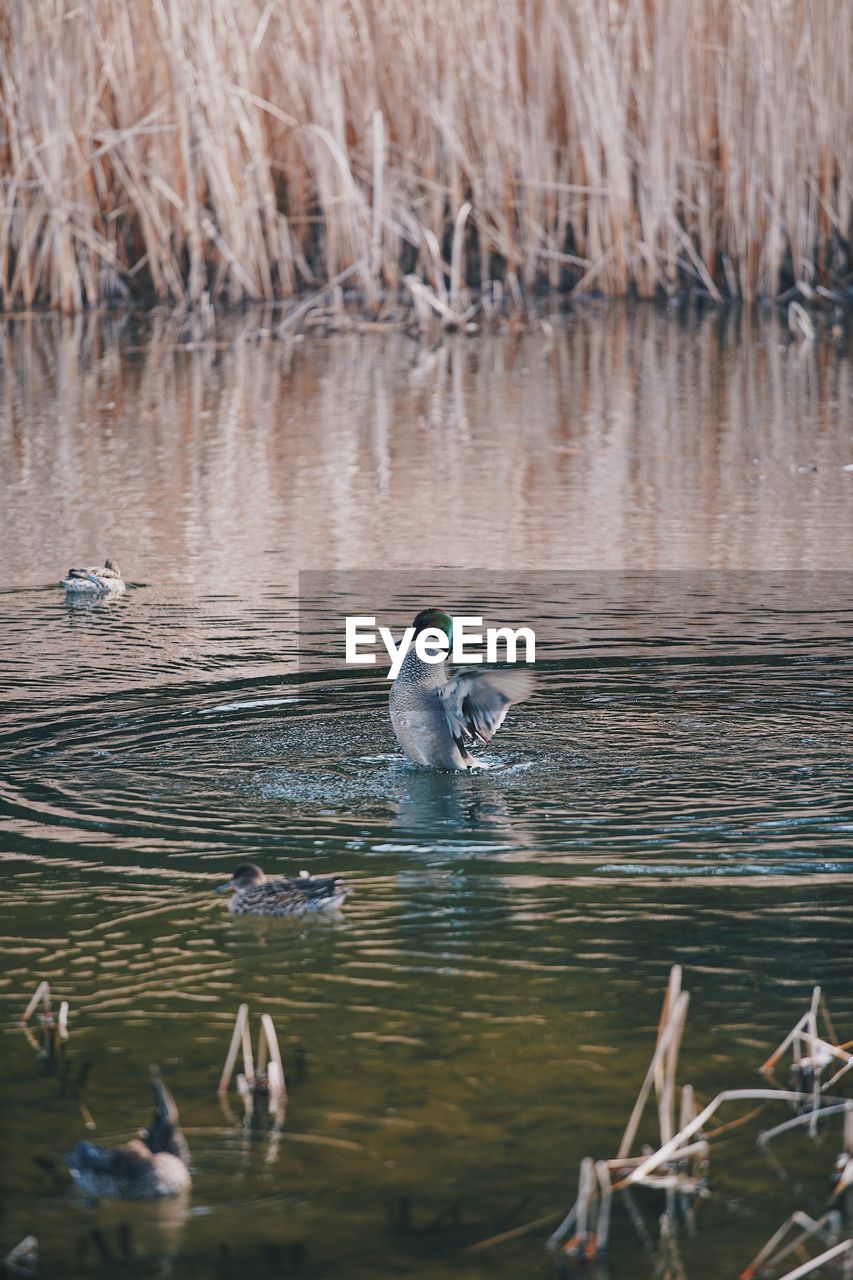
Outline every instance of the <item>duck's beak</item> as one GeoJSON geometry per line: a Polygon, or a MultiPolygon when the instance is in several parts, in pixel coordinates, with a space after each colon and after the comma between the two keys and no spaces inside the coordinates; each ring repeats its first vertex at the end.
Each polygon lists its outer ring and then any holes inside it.
{"type": "Polygon", "coordinates": [[[214,892],[220,893],[230,891],[233,887],[233,883],[230,879],[229,881],[225,883],[215,887],[214,892]]]}

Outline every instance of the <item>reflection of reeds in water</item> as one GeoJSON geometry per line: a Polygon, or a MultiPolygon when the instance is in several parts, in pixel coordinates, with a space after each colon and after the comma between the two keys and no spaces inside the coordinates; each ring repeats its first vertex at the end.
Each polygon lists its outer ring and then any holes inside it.
{"type": "Polygon", "coordinates": [[[537,336],[452,339],[433,352],[399,335],[258,345],[256,317],[220,329],[221,344],[187,352],[177,326],[154,320],[150,342],[112,341],[113,321],[18,321],[4,333],[0,466],[8,485],[0,513],[3,577],[14,585],[58,578],[71,555],[115,554],[132,582],[156,573],[157,581],[257,582],[297,566],[317,568],[476,564],[491,568],[847,567],[849,480],[838,465],[850,457],[845,421],[835,408],[850,396],[848,363],[823,344],[783,347],[779,326],[737,316],[675,322],[650,310],[611,309],[577,316],[546,351],[537,336]]]}
{"type": "Polygon", "coordinates": [[[68,9],[53,0],[11,0],[0,27],[0,156],[4,212],[0,225],[0,286],[7,307],[46,302],[69,311],[127,291],[196,302],[205,297],[268,299],[339,277],[359,286],[369,303],[412,271],[458,311],[463,274],[477,287],[498,271],[510,292],[538,281],[623,293],[633,284],[643,296],[689,278],[712,295],[775,293],[782,277],[813,279],[845,267],[841,248],[851,225],[852,12],[849,5],[723,0],[607,0],[409,4],[405,1],[264,4],[263,0],[149,0],[121,7],[102,0],[68,9]]]}

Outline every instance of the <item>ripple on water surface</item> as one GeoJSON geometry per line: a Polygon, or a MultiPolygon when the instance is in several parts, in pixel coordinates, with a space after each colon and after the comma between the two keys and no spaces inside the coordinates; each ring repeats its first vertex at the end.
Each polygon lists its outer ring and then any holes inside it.
{"type": "MultiPolygon", "coordinates": [[[[390,357],[387,369],[358,344],[333,345],[292,368],[279,346],[264,358],[253,343],[195,357],[148,349],[117,392],[110,352],[85,351],[77,384],[21,398],[24,359],[4,366],[13,417],[0,439],[10,483],[0,522],[15,530],[14,579],[0,597],[0,1000],[4,1016],[3,1249],[35,1230],[48,1276],[253,1274],[515,1277],[546,1268],[540,1230],[485,1255],[464,1255],[465,1246],[568,1207],[581,1157],[614,1152],[649,1057],[669,965],[681,962],[692,994],[682,1075],[705,1101],[722,1087],[746,1085],[822,982],[842,1038],[853,1034],[849,965],[851,901],[851,591],[847,574],[681,581],[597,575],[538,591],[536,574],[494,599],[542,625],[536,698],[514,710],[477,775],[454,777],[416,769],[401,759],[388,724],[385,680],[345,670],[321,648],[320,670],[297,666],[296,565],[383,561],[391,530],[399,563],[443,561],[446,546],[483,547],[493,563],[564,563],[569,543],[593,562],[694,562],[750,559],[844,563],[844,363],[755,341],[717,363],[707,330],[678,342],[645,319],[615,343],[580,325],[545,359],[523,343],[390,357]],[[72,1197],[59,1158],[94,1120],[99,1141],[125,1140],[148,1118],[147,1064],[159,1059],[180,1106],[192,1149],[194,1188],[187,1204],[89,1207],[72,1197]],[[214,1094],[235,1011],[242,1000],[276,1019],[291,1093],[282,1135],[222,1112],[214,1094]],[[211,889],[246,858],[276,872],[342,872],[354,890],[340,919],[234,919],[211,889]],[[70,539],[119,556],[132,585],[120,601],[71,603],[47,583],[67,566],[70,539]],[[40,977],[71,1004],[71,1034],[61,1064],[41,1060],[14,1022],[40,977]],[[121,407],[95,419],[99,466],[86,466],[89,410],[99,399],[121,407]],[[60,485],[44,445],[79,467],[87,486],[60,485]],[[708,495],[726,491],[731,519],[724,528],[708,495]]],[[[697,1236],[681,1240],[689,1280],[736,1274],[792,1210],[820,1211],[841,1135],[829,1126],[816,1144],[779,1143],[777,1168],[754,1144],[758,1129],[787,1113],[770,1107],[715,1149],[697,1236]]],[[[615,1206],[613,1280],[655,1272],[620,1205],[615,1206]]],[[[654,1231],[659,1202],[637,1199],[654,1231]]],[[[442,596],[429,570],[418,589],[442,596]]]]}
{"type": "MultiPolygon", "coordinates": [[[[18,1157],[6,1169],[13,1235],[27,1233],[36,1200],[49,1259],[73,1248],[83,1276],[96,1262],[85,1253],[92,1223],[116,1252],[127,1210],[76,1206],[54,1162],[84,1131],[84,1103],[104,1140],[128,1137],[147,1117],[146,1062],[157,1056],[181,1105],[192,1149],[195,1184],[190,1204],[134,1216],[132,1250],[152,1266],[176,1256],[197,1275],[226,1247],[263,1276],[286,1264],[314,1274],[463,1265],[463,1246],[563,1206],[580,1156],[612,1149],[645,1065],[669,964],[684,963],[694,995],[685,1067],[701,1096],[745,1082],[801,1010],[814,975],[849,1021],[850,715],[848,650],[816,620],[814,644],[648,653],[612,620],[606,650],[594,657],[545,647],[536,699],[516,709],[478,774],[458,777],[418,770],[400,758],[388,726],[385,681],[341,670],[297,673],[274,654],[281,617],[230,628],[202,602],[165,614],[144,604],[155,588],[138,588],[116,609],[77,615],[43,593],[15,593],[15,651],[26,633],[29,653],[3,698],[0,735],[5,764],[0,792],[1,909],[6,963],[0,986],[8,1020],[22,1009],[38,975],[72,1003],[72,1036],[57,1086],[37,1078],[31,1049],[7,1021],[18,1157]],[[245,1129],[212,1101],[235,1007],[242,1001],[275,1017],[287,1065],[291,1097],[284,1133],[245,1129]],[[343,917],[308,921],[233,919],[210,889],[246,857],[274,870],[341,871],[354,887],[343,917]],[[191,651],[219,657],[192,663],[191,651]]],[[[748,1138],[734,1161],[715,1156],[714,1189],[690,1275],[746,1258],[798,1201],[791,1191],[768,1196],[769,1169],[748,1138]]],[[[486,1268],[513,1276],[539,1246],[522,1240],[486,1268]]],[[[613,1261],[634,1275],[635,1251],[626,1222],[618,1228],[613,1261]]]]}

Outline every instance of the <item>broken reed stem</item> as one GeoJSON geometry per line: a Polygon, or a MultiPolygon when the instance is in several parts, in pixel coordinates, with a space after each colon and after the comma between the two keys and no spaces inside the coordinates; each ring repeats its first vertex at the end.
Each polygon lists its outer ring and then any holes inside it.
{"type": "Polygon", "coordinates": [[[688,997],[685,1001],[675,1006],[672,1013],[673,1030],[664,1059],[665,1069],[663,1089],[660,1108],[661,1120],[661,1141],[668,1141],[675,1131],[675,1108],[676,1078],[678,1063],[678,1057],[686,1019],[689,1000],[689,993],[683,993],[688,997]]]}
{"type": "Polygon", "coordinates": [[[800,1248],[808,1240],[814,1237],[818,1237],[828,1244],[834,1243],[831,1232],[827,1227],[837,1215],[829,1212],[817,1220],[802,1211],[795,1211],[773,1235],[756,1257],[741,1274],[740,1280],[749,1280],[764,1266],[776,1268],[781,1261],[800,1248]],[[775,1253],[791,1226],[799,1226],[802,1230],[775,1253]]]}
{"type": "Polygon", "coordinates": [[[599,1184],[600,1196],[598,1220],[596,1226],[596,1253],[600,1254],[606,1251],[608,1244],[612,1197],[612,1187],[609,1168],[607,1161],[598,1161],[595,1166],[595,1171],[599,1184]]]}
{"type": "Polygon", "coordinates": [[[817,1119],[847,1111],[850,1105],[847,1101],[826,1107],[799,1115],[759,1134],[757,1140],[760,1146],[782,1133],[799,1126],[809,1124],[811,1134],[816,1130],[811,1126],[817,1119]]]}
{"type": "Polygon", "coordinates": [[[661,1066],[673,1040],[683,1026],[689,1000],[689,992],[680,992],[675,998],[674,1005],[659,1034],[658,1042],[618,1149],[617,1158],[625,1157],[632,1147],[651,1089],[657,1078],[661,1078],[661,1066]]]}
{"type": "Polygon", "coordinates": [[[844,1066],[840,1069],[821,1087],[821,1091],[829,1090],[833,1085],[853,1067],[853,1057],[850,1057],[844,1066]]]}
{"type": "MultiPolygon", "coordinates": [[[[671,1100],[668,1096],[669,1071],[671,1050],[675,1045],[677,1054],[677,1030],[673,1027],[666,1053],[658,1057],[655,1073],[655,1090],[657,1101],[661,1142],[668,1141],[674,1131],[674,1117],[672,1111],[671,1100]]],[[[660,1017],[657,1043],[659,1044],[663,1028],[669,1025],[674,1013],[675,1003],[681,991],[682,970],[680,965],[675,965],[671,969],[660,1017]]]]}
{"type": "Polygon", "coordinates": [[[264,1086],[268,1094],[270,1113],[281,1113],[279,1118],[283,1120],[283,1110],[287,1097],[286,1083],[281,1052],[273,1021],[268,1013],[261,1015],[257,1048],[257,1066],[253,1058],[248,1005],[242,1004],[238,1008],[231,1040],[217,1091],[220,1098],[227,1093],[236,1065],[238,1056],[242,1050],[243,1066],[242,1077],[238,1077],[238,1083],[245,1079],[247,1105],[251,1105],[253,1093],[257,1086],[264,1086]]]}
{"type": "Polygon", "coordinates": [[[853,1239],[847,1239],[833,1246],[818,1256],[806,1262],[785,1274],[778,1280],[799,1280],[817,1270],[828,1262],[843,1255],[853,1249],[853,1239]]]}
{"type": "Polygon", "coordinates": [[[764,1074],[768,1074],[772,1071],[779,1059],[792,1044],[794,1045],[794,1052],[797,1059],[801,1056],[799,1046],[799,1038],[807,1023],[809,1015],[805,1013],[786,1036],[778,1047],[762,1065],[759,1070],[764,1074]]]}
{"type": "MultiPolygon", "coordinates": [[[[708,1156],[707,1136],[694,1143],[689,1142],[725,1102],[742,1100],[811,1102],[812,1110],[759,1135],[762,1145],[775,1135],[805,1123],[814,1134],[819,1118],[845,1111],[844,1148],[849,1158],[853,1147],[853,1102],[837,1100],[820,1109],[820,1073],[823,1054],[845,1062],[833,1081],[853,1065],[846,1050],[822,1040],[818,1033],[818,1014],[822,1009],[829,1033],[835,1036],[820,986],[813,989],[810,1006],[761,1069],[767,1073],[789,1046],[794,1045],[795,1063],[811,1068],[813,1079],[810,1092],[753,1088],[725,1090],[698,1112],[693,1087],[685,1084],[680,1095],[678,1132],[673,1134],[678,1057],[690,995],[681,989],[682,975],[679,965],[671,969],[659,1020],[655,1049],[627,1124],[615,1159],[594,1161],[586,1156],[580,1165],[577,1199],[548,1240],[546,1247],[553,1250],[560,1245],[574,1225],[576,1231],[566,1248],[586,1254],[593,1209],[598,1208],[593,1240],[596,1250],[607,1248],[612,1192],[622,1190],[628,1200],[630,1186],[643,1185],[667,1192],[666,1220],[674,1223],[675,1193],[695,1194],[703,1183],[682,1170],[687,1156],[708,1156]],[[632,1158],[629,1154],[653,1086],[656,1090],[661,1146],[650,1154],[632,1158]],[[803,1038],[808,1046],[807,1059],[800,1052],[803,1038]],[[622,1175],[612,1183],[611,1174],[622,1175]]],[[[791,1221],[803,1225],[796,1215],[773,1237],[743,1274],[742,1280],[752,1276],[786,1232],[791,1221]]],[[[805,1216],[806,1232],[779,1256],[786,1255],[821,1226],[805,1216]]],[[[744,1117],[717,1127],[718,1134],[755,1116],[760,1106],[744,1117]]],[[[806,1274],[818,1264],[812,1262],[783,1280],[806,1274]]],[[[838,1249],[821,1256],[821,1262],[839,1255],[838,1249]]],[[[847,1186],[842,1172],[836,1194],[847,1186]]],[[[673,1254],[676,1273],[682,1271],[677,1255],[673,1254]]],[[[675,1250],[674,1237],[668,1241],[671,1251],[675,1250]]],[[[843,1245],[853,1247],[853,1239],[843,1245]]]]}
{"type": "Polygon", "coordinates": [[[462,267],[465,236],[465,226],[472,209],[471,203],[466,201],[460,207],[455,220],[451,254],[450,287],[450,308],[458,314],[461,306],[462,267]]]}
{"type": "Polygon", "coordinates": [[[723,1103],[728,1101],[762,1099],[793,1101],[810,1100],[811,1094],[801,1092],[764,1089],[736,1089],[721,1092],[687,1125],[669,1141],[649,1156],[623,1179],[614,1185],[614,1190],[636,1182],[672,1158],[674,1152],[690,1137],[701,1129],[705,1123],[723,1103]]]}
{"type": "Polygon", "coordinates": [[[825,996],[821,991],[820,1000],[820,1009],[823,1015],[829,1036],[830,1041],[838,1044],[838,1038],[825,996]]]}
{"type": "Polygon", "coordinates": [[[248,1012],[248,1007],[244,1006],[246,1010],[242,1025],[242,1032],[241,1039],[243,1059],[243,1073],[247,1081],[251,1082],[255,1076],[248,1012]]]}
{"type": "Polygon", "coordinates": [[[743,1126],[748,1123],[759,1115],[763,1109],[765,1103],[761,1103],[758,1107],[754,1108],[743,1115],[714,1127],[713,1129],[705,1131],[705,1138],[710,1140],[732,1130],[743,1126]]]}
{"type": "Polygon", "coordinates": [[[38,986],[19,1021],[19,1025],[26,1026],[37,1006],[41,1003],[43,1007],[42,1013],[43,1019],[47,1024],[51,1017],[50,986],[48,980],[43,980],[38,986]]]}
{"type": "MultiPolygon", "coordinates": [[[[676,1149],[670,1158],[672,1163],[676,1163],[694,1155],[707,1154],[709,1145],[704,1137],[698,1141],[676,1149]]],[[[623,1170],[636,1168],[648,1158],[648,1153],[630,1157],[608,1159],[606,1163],[612,1174],[623,1170]]]]}
{"type": "MultiPolygon", "coordinates": [[[[229,1088],[241,1046],[243,1047],[245,1060],[245,1049],[248,1030],[248,1008],[247,1004],[241,1004],[238,1009],[231,1040],[217,1091],[219,1095],[225,1094],[229,1088]]],[[[249,1043],[249,1059],[251,1062],[251,1047],[249,1043]]]]}
{"type": "Polygon", "coordinates": [[[821,999],[821,986],[815,986],[813,990],[808,1024],[809,1038],[809,1050],[811,1061],[813,1077],[811,1118],[809,1126],[809,1132],[813,1137],[817,1130],[817,1113],[819,1106],[821,1090],[820,1079],[820,1067],[818,1062],[819,1046],[817,1015],[821,999]]]}
{"type": "Polygon", "coordinates": [[[580,1171],[577,1216],[577,1236],[580,1247],[584,1244],[587,1238],[589,1214],[595,1191],[596,1184],[593,1159],[586,1157],[581,1162],[580,1171]]]}
{"type": "Polygon", "coordinates": [[[560,1216],[560,1211],[545,1214],[541,1217],[478,1242],[464,1249],[464,1254],[475,1254],[519,1238],[535,1230],[548,1225],[560,1216]]]}
{"type": "Polygon", "coordinates": [[[751,1276],[771,1255],[787,1234],[791,1225],[797,1225],[803,1227],[803,1232],[795,1238],[795,1244],[803,1239],[805,1235],[815,1231],[829,1219],[828,1214],[816,1221],[806,1214],[800,1211],[796,1211],[777,1229],[742,1274],[742,1277],[751,1276]]]}
{"type": "Polygon", "coordinates": [[[561,1242],[572,1228],[577,1218],[578,1212],[578,1201],[576,1200],[546,1242],[546,1248],[551,1249],[557,1248],[561,1242]]]}
{"type": "Polygon", "coordinates": [[[270,1099],[269,1111],[275,1111],[279,1104],[285,1100],[287,1096],[286,1082],[282,1057],[277,1036],[272,1019],[269,1014],[262,1014],[261,1019],[261,1033],[269,1052],[268,1083],[270,1099]]]}
{"type": "Polygon", "coordinates": [[[687,1084],[682,1087],[680,1099],[679,1118],[679,1129],[684,1128],[694,1117],[696,1113],[696,1106],[694,1090],[692,1085],[687,1084]]]}
{"type": "Polygon", "coordinates": [[[814,986],[809,1010],[799,1019],[780,1045],[759,1069],[764,1074],[771,1077],[776,1063],[789,1047],[793,1049],[794,1068],[807,1069],[812,1073],[811,1087],[812,1103],[809,1127],[812,1136],[816,1131],[821,1095],[827,1093],[853,1066],[853,1056],[847,1050],[847,1046],[836,1043],[837,1039],[827,1003],[819,986],[814,986]],[[837,1060],[843,1064],[828,1081],[822,1084],[820,1078],[826,1063],[824,1057],[837,1060]],[[819,1034],[818,1017],[822,1012],[830,1040],[823,1039],[819,1034]]]}

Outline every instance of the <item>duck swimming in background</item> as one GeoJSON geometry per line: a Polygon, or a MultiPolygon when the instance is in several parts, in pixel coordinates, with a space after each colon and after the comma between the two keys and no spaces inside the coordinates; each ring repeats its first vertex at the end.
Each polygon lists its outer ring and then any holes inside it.
{"type": "Polygon", "coordinates": [[[304,870],[297,878],[276,877],[268,878],[256,864],[244,864],[237,867],[229,881],[217,888],[217,892],[235,891],[227,907],[231,913],[282,916],[301,916],[307,913],[325,910],[334,911],[340,908],[350,891],[343,881],[336,877],[314,877],[304,870]]]}
{"type": "MultiPolygon", "coordinates": [[[[407,757],[417,764],[452,770],[465,770],[477,767],[477,762],[466,749],[472,742],[489,742],[498,731],[510,706],[529,697],[533,690],[533,677],[528,670],[512,667],[501,669],[462,667],[448,671],[446,662],[426,663],[418,656],[414,642],[406,655],[389,694],[390,717],[396,737],[407,757]]],[[[437,628],[452,642],[453,619],[440,609],[431,608],[419,612],[413,621],[414,639],[427,628],[437,628]]]]}
{"type": "Polygon", "coordinates": [[[65,1158],[75,1183],[86,1195],[101,1198],[146,1199],[177,1195],[189,1189],[192,1179],[188,1168],[189,1148],[181,1131],[177,1107],[170,1092],[160,1077],[156,1068],[152,1068],[152,1083],[155,1095],[155,1111],[152,1121],[141,1137],[114,1148],[101,1147],[86,1141],[79,1141],[65,1158]]]}
{"type": "Polygon", "coordinates": [[[107,558],[103,567],[70,568],[66,577],[62,581],[62,585],[67,592],[84,592],[104,594],[124,592],[126,588],[118,564],[107,558]]]}

